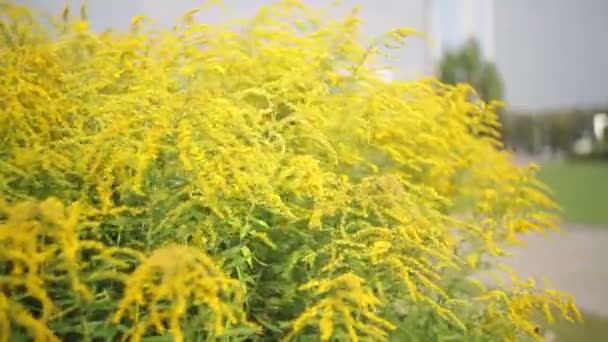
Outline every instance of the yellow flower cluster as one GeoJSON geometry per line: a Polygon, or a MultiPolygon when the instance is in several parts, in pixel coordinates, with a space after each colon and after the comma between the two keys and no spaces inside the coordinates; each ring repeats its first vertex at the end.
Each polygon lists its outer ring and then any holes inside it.
{"type": "Polygon", "coordinates": [[[368,42],[360,33],[356,10],[339,20],[294,0],[284,0],[265,7],[249,20],[200,25],[193,16],[207,5],[189,12],[170,30],[153,30],[142,16],[133,18],[130,31],[96,33],[89,28],[84,6],[78,19],[66,8],[61,19],[43,22],[37,12],[0,0],[0,264],[0,342],[22,335],[38,340],[113,340],[171,336],[176,340],[240,339],[259,340],[355,340],[400,338],[402,331],[433,340],[444,334],[468,341],[532,337],[540,313],[558,311],[566,317],[578,318],[573,299],[556,291],[538,291],[521,282],[472,294],[459,286],[474,274],[493,264],[506,245],[518,242],[517,235],[556,227],[555,207],[543,185],[535,179],[534,169],[516,167],[500,145],[495,103],[482,103],[468,85],[447,86],[433,79],[385,82],[371,66],[384,49],[398,47],[415,32],[401,27],[368,42]]]}
{"type": "Polygon", "coordinates": [[[73,298],[74,305],[87,305],[95,300],[90,286],[101,279],[125,279],[125,270],[130,267],[126,257],[136,259],[141,257],[141,253],[125,247],[116,247],[106,246],[98,241],[82,239],[84,229],[93,226],[95,222],[81,222],[82,206],[76,201],[66,208],[58,199],[50,198],[42,202],[24,201],[11,205],[0,199],[0,217],[4,218],[0,224],[0,261],[3,268],[3,274],[0,281],[3,291],[0,295],[0,315],[4,327],[0,331],[0,340],[4,341],[9,339],[11,322],[28,329],[37,340],[59,340],[47,326],[48,322],[72,311],[75,307],[68,308],[64,311],[59,311],[53,300],[54,291],[53,286],[64,286],[73,298]],[[38,303],[38,307],[33,313],[27,304],[33,302],[38,303]],[[80,273],[87,268],[92,269],[85,277],[80,273]]]}
{"type": "Polygon", "coordinates": [[[136,322],[133,330],[128,336],[134,341],[140,341],[149,326],[153,326],[160,334],[166,331],[165,325],[167,325],[175,341],[184,341],[184,335],[180,325],[189,305],[209,307],[210,313],[200,324],[205,325],[208,331],[212,331],[219,335],[223,334],[226,319],[234,324],[246,321],[242,310],[243,294],[238,282],[224,275],[209,257],[193,247],[175,246],[169,246],[158,249],[133,272],[126,281],[126,290],[112,319],[116,324],[129,312],[136,322]],[[139,310],[147,311],[147,317],[138,322],[139,310]]]}
{"type": "Polygon", "coordinates": [[[381,301],[373,294],[371,290],[365,287],[363,279],[351,273],[345,273],[335,278],[321,281],[313,281],[300,287],[300,290],[314,290],[314,297],[326,296],[308,308],[293,322],[292,332],[285,339],[290,339],[307,325],[313,323],[318,324],[321,341],[327,341],[336,336],[353,341],[366,340],[386,340],[387,336],[386,330],[394,329],[394,325],[380,317],[376,313],[381,301]]]}

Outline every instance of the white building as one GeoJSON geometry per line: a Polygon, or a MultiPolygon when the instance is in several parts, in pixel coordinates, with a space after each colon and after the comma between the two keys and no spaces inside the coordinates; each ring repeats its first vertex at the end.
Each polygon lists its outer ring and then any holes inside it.
{"type": "Polygon", "coordinates": [[[455,48],[462,43],[469,37],[475,37],[480,43],[483,55],[490,60],[494,60],[496,55],[495,32],[496,27],[495,22],[495,11],[494,0],[462,0],[458,1],[450,0],[430,0],[432,3],[432,17],[431,34],[438,43],[433,52],[433,60],[438,61],[447,49],[455,48]]]}
{"type": "Polygon", "coordinates": [[[600,108],[608,106],[608,93],[606,89],[608,72],[608,0],[428,0],[432,2],[433,34],[442,44],[433,54],[435,61],[448,48],[461,42],[472,35],[478,39],[485,57],[495,62],[505,81],[506,100],[511,110],[527,112],[600,108]]]}

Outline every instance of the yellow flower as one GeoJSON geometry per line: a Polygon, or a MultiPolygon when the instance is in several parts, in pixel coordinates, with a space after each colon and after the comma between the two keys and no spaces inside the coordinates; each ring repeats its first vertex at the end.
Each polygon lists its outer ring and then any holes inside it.
{"type": "Polygon", "coordinates": [[[125,292],[112,319],[116,324],[126,317],[133,319],[135,324],[129,335],[135,341],[139,341],[148,327],[153,327],[161,333],[165,330],[164,320],[168,321],[168,329],[176,341],[183,341],[184,337],[181,322],[189,306],[199,307],[204,306],[210,311],[210,318],[207,324],[207,330],[217,336],[222,336],[226,324],[248,323],[242,310],[243,294],[238,282],[226,276],[207,255],[192,247],[172,245],[155,250],[127,279],[125,292]],[[168,307],[159,306],[160,302],[171,303],[168,307]],[[146,310],[148,315],[142,316],[139,310],[146,310]]]}
{"type": "Polygon", "coordinates": [[[190,11],[173,29],[153,31],[143,26],[144,16],[133,16],[129,32],[91,32],[84,8],[80,20],[73,20],[67,7],[55,31],[25,7],[3,2],[0,77],[0,97],[5,105],[0,113],[0,271],[0,340],[11,338],[5,329],[23,329],[32,339],[51,340],[56,326],[82,327],[83,340],[95,339],[89,319],[114,318],[108,329],[124,324],[130,329],[125,339],[142,339],[153,334],[171,334],[175,340],[187,340],[189,333],[205,338],[258,338],[245,317],[251,317],[269,326],[274,338],[387,340],[402,321],[393,318],[388,301],[398,300],[422,315],[433,315],[436,322],[464,339],[515,339],[534,330],[536,317],[545,312],[576,320],[578,316],[574,300],[557,291],[543,291],[509,273],[514,284],[490,290],[480,287],[477,298],[453,285],[502,255],[504,244],[517,242],[518,234],[556,228],[556,208],[546,188],[535,179],[535,170],[513,165],[501,147],[496,103],[487,104],[477,99],[470,84],[446,85],[432,79],[385,82],[372,67],[383,47],[400,47],[416,31],[399,27],[365,45],[356,9],[340,21],[330,20],[301,1],[288,0],[265,7],[250,20],[197,25],[193,16],[215,0],[190,11]],[[206,318],[203,324],[195,323],[197,309],[206,318]],[[470,312],[487,313],[482,319],[470,312]],[[292,321],[289,329],[278,323],[292,321]]]}

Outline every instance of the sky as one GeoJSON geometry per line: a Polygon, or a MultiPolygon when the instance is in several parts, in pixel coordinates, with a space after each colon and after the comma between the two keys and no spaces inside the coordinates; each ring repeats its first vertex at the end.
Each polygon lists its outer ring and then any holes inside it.
{"type": "MultiPolygon", "coordinates": [[[[506,101],[511,109],[521,111],[538,111],[562,108],[608,106],[608,0],[429,0],[434,13],[435,29],[428,33],[443,47],[456,45],[471,32],[482,38],[482,47],[488,41],[486,54],[496,62],[506,84],[506,101]],[[487,23],[488,4],[494,4],[494,35],[484,24],[484,17],[487,23]]],[[[107,27],[124,28],[128,26],[132,15],[144,14],[157,19],[160,25],[168,26],[185,11],[198,5],[203,0],[88,0],[90,17],[93,28],[99,30],[107,27]]],[[[376,36],[393,28],[403,26],[425,31],[425,0],[343,0],[340,10],[344,11],[360,4],[364,31],[367,35],[376,36]]],[[[401,71],[395,77],[412,79],[430,72],[432,51],[432,46],[419,38],[412,38],[407,47],[396,53],[394,65],[401,71]]],[[[271,0],[223,0],[234,16],[246,17],[271,0]]],[[[49,10],[59,11],[63,6],[65,0],[16,0],[18,2],[49,10]]],[[[328,2],[323,0],[300,0],[313,6],[323,5],[328,2]]],[[[210,13],[200,20],[211,20],[214,14],[210,13]]],[[[79,0],[72,0],[74,8],[78,8],[79,0]]]]}

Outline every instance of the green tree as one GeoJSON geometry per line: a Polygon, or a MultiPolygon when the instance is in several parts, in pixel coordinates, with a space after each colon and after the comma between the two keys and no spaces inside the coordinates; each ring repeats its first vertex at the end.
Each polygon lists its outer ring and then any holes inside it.
{"type": "Polygon", "coordinates": [[[466,83],[472,85],[480,97],[485,101],[502,101],[504,93],[503,86],[503,80],[495,64],[491,62],[484,60],[477,41],[473,38],[470,38],[461,46],[455,50],[447,52],[440,61],[439,76],[442,81],[449,84],[466,83]]]}
{"type": "MultiPolygon", "coordinates": [[[[502,101],[504,92],[502,78],[495,64],[484,59],[476,39],[470,38],[456,49],[446,52],[439,64],[439,77],[442,82],[449,84],[456,84],[463,83],[471,85],[479,97],[485,102],[502,101]]],[[[511,131],[505,123],[504,113],[501,107],[495,109],[501,126],[498,130],[503,144],[511,140],[511,131]]]]}

